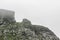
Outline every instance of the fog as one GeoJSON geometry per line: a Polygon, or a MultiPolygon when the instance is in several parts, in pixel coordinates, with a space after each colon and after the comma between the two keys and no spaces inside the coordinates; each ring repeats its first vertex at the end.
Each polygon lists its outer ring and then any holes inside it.
{"type": "Polygon", "coordinates": [[[0,9],[0,18],[10,17],[14,18],[14,16],[15,12],[10,10],[2,9],[0,9]]]}
{"type": "Polygon", "coordinates": [[[46,26],[47,27],[51,30],[59,37],[60,37],[60,30],[59,32],[60,28],[60,0],[0,0],[0,9],[5,9],[15,11],[15,18],[17,22],[21,22],[23,18],[25,18],[29,19],[32,23],[33,24],[46,26]]]}

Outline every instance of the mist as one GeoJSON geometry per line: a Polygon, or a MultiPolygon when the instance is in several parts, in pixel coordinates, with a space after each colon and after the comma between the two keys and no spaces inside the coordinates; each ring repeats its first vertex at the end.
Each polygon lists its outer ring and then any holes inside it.
{"type": "Polygon", "coordinates": [[[29,19],[32,23],[32,24],[41,25],[45,26],[52,30],[59,38],[60,36],[60,30],[59,32],[60,28],[60,0],[0,0],[0,9],[5,9],[15,11],[15,18],[17,22],[21,22],[23,18],[25,18],[29,19]]]}

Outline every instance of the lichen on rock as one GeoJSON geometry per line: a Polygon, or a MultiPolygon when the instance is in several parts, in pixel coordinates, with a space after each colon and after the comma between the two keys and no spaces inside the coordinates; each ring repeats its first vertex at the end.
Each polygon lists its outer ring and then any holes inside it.
{"type": "Polygon", "coordinates": [[[14,11],[7,10],[1,9],[0,10],[0,40],[60,40],[49,28],[39,25],[33,25],[29,20],[24,18],[22,22],[16,22],[14,16],[14,11]]]}

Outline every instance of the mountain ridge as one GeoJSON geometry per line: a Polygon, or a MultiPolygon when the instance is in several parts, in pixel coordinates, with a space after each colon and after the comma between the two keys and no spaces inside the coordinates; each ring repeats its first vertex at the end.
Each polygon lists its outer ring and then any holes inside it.
{"type": "MultiPolygon", "coordinates": [[[[16,20],[15,20],[13,12],[12,11],[12,15],[11,17],[7,15],[6,16],[8,17],[6,17],[1,18],[0,16],[0,40],[60,40],[50,29],[41,25],[34,25],[31,23],[32,22],[25,18],[24,18],[22,22],[16,22],[16,20]]],[[[9,13],[8,12],[10,13],[11,13],[11,11],[9,11],[5,13],[9,13]]],[[[4,15],[3,11],[2,12],[4,15]]],[[[1,16],[3,16],[2,14],[1,16]]],[[[4,9],[4,11],[5,11],[5,10],[4,9]]]]}

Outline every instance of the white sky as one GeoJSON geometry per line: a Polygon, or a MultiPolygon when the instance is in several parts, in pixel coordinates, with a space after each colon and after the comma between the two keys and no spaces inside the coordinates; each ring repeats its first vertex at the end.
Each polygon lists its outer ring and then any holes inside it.
{"type": "Polygon", "coordinates": [[[23,18],[25,18],[29,19],[32,23],[32,24],[36,24],[45,26],[52,30],[59,38],[60,36],[60,0],[0,0],[0,9],[6,9],[15,11],[15,19],[19,22],[20,20],[21,22],[23,18]]]}

